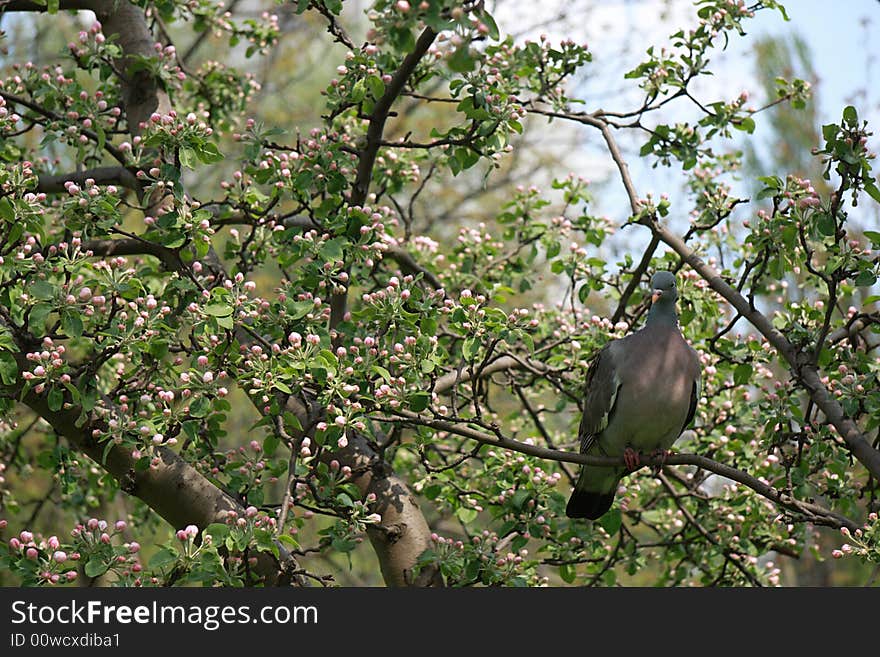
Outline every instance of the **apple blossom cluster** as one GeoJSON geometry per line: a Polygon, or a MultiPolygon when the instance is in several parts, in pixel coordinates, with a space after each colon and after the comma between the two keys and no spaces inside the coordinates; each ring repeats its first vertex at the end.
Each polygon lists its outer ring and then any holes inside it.
{"type": "Polygon", "coordinates": [[[555,110],[565,111],[571,101],[567,93],[566,85],[571,77],[593,59],[586,44],[578,44],[569,39],[554,45],[545,34],[541,34],[537,41],[529,39],[517,45],[510,36],[500,44],[487,47],[476,79],[469,80],[470,84],[484,83],[484,89],[492,91],[486,98],[489,103],[493,97],[509,97],[512,103],[542,102],[550,104],[555,110]]]}
{"type": "Polygon", "coordinates": [[[155,11],[172,12],[183,21],[195,23],[202,30],[209,30],[214,38],[219,39],[227,37],[229,46],[233,48],[243,42],[248,43],[244,54],[248,58],[256,54],[266,55],[272,46],[276,44],[280,35],[279,14],[267,11],[261,11],[258,17],[237,19],[225,5],[208,0],[186,0],[181,2],[175,2],[155,11]]]}
{"type": "Polygon", "coordinates": [[[117,90],[107,83],[98,84],[96,89],[88,88],[78,81],[76,73],[61,66],[38,66],[31,62],[12,64],[13,75],[4,80],[0,79],[0,87],[7,93],[22,97],[39,105],[48,116],[36,112],[24,106],[19,111],[26,121],[31,119],[46,126],[48,142],[60,140],[78,150],[84,155],[97,153],[105,142],[107,133],[117,130],[121,112],[116,99],[117,90]]]}
{"type": "Polygon", "coordinates": [[[103,27],[100,21],[94,21],[87,30],[82,30],[78,33],[76,41],[70,41],[67,45],[69,52],[75,59],[80,67],[87,69],[103,67],[109,67],[111,63],[122,55],[122,49],[112,41],[108,41],[103,32],[103,27]]]}
{"type": "Polygon", "coordinates": [[[422,565],[437,564],[452,584],[461,585],[478,582],[489,584],[521,579],[533,585],[538,583],[535,573],[540,561],[529,557],[530,548],[540,554],[549,554],[546,561],[571,560],[595,550],[603,553],[609,536],[602,526],[596,525],[591,531],[571,523],[569,531],[573,532],[560,543],[555,537],[557,509],[564,505],[564,499],[558,490],[562,472],[546,472],[538,459],[491,448],[484,453],[479,464],[469,462],[463,466],[478,493],[463,494],[444,470],[440,470],[415,483],[416,490],[442,508],[448,506],[464,529],[466,538],[458,540],[432,535],[433,546],[419,559],[422,565]],[[477,522],[481,514],[487,516],[488,530],[485,522],[477,522]]]}
{"type": "Polygon", "coordinates": [[[441,33],[450,32],[458,36],[470,39],[474,36],[491,35],[498,36],[498,29],[490,15],[483,10],[482,3],[474,2],[458,2],[454,0],[415,1],[401,0],[380,0],[373,3],[367,14],[367,18],[374,25],[367,31],[367,40],[379,46],[388,45],[400,50],[406,51],[410,50],[414,38],[412,33],[426,25],[441,33]]]}
{"type": "Polygon", "coordinates": [[[58,210],[70,218],[69,226],[76,231],[75,236],[81,239],[103,234],[121,221],[120,204],[124,195],[114,183],[102,186],[96,184],[95,178],[86,178],[81,185],[71,180],[66,181],[63,186],[66,194],[61,200],[58,210]]]}
{"type": "MultiPolygon", "coordinates": [[[[238,140],[249,145],[246,151],[249,162],[243,172],[260,185],[270,186],[267,191],[271,194],[287,193],[306,206],[310,205],[313,197],[325,193],[340,195],[348,188],[357,165],[357,156],[353,151],[353,137],[345,132],[334,129],[327,131],[315,128],[310,131],[307,139],[301,139],[295,148],[284,150],[274,147],[264,147],[266,136],[253,121],[247,120],[247,132],[234,134],[238,140]]],[[[330,210],[319,210],[316,219],[324,219],[330,210]]]]}
{"type": "Polygon", "coordinates": [[[12,136],[17,129],[17,125],[21,118],[18,114],[10,110],[4,97],[0,96],[0,134],[7,136],[12,136]]]}
{"type": "Polygon", "coordinates": [[[327,105],[334,116],[350,107],[360,106],[360,114],[369,116],[375,104],[385,94],[385,86],[392,81],[392,75],[382,70],[395,70],[399,62],[389,61],[387,57],[383,56],[376,45],[367,43],[358,52],[348,51],[345,56],[345,63],[336,67],[336,77],[331,79],[327,88],[322,93],[327,99],[327,105]]]}
{"type": "Polygon", "coordinates": [[[856,556],[873,563],[880,563],[880,523],[877,512],[870,512],[863,526],[852,531],[843,526],[840,531],[846,540],[839,548],[832,550],[832,556],[836,559],[847,557],[856,556]]]}
{"type": "Polygon", "coordinates": [[[173,190],[174,180],[162,180],[168,176],[163,173],[161,166],[165,160],[158,156],[153,149],[164,155],[176,152],[182,166],[192,169],[197,161],[208,164],[220,161],[223,157],[212,140],[214,130],[207,122],[207,113],[203,112],[201,116],[191,111],[182,117],[173,109],[166,113],[154,112],[141,126],[142,132],[133,138],[131,147],[120,145],[121,150],[132,151],[134,161],[140,163],[141,169],[138,173],[138,177],[146,181],[164,182],[167,187],[173,190]],[[148,158],[153,160],[151,167],[148,158]]]}
{"type": "MultiPolygon", "coordinates": [[[[7,467],[6,463],[0,463],[0,500],[5,504],[3,505],[8,506],[11,496],[12,491],[8,488],[9,482],[7,481],[6,474],[7,467]]],[[[0,430],[4,433],[10,433],[19,427],[11,423],[1,420],[0,421],[0,430]]]]}
{"type": "Polygon", "coordinates": [[[144,58],[141,63],[149,69],[153,78],[161,82],[169,94],[180,91],[188,77],[184,71],[179,60],[176,48],[173,44],[166,45],[157,41],[153,46],[154,55],[149,58],[144,58]]]}
{"type": "MultiPolygon", "coordinates": [[[[70,532],[70,539],[63,539],[55,535],[45,537],[25,529],[6,541],[6,551],[0,553],[0,563],[20,576],[25,584],[34,586],[73,583],[82,575],[89,578],[94,578],[111,573],[121,582],[135,583],[143,570],[139,555],[140,545],[136,542],[124,540],[128,527],[126,521],[120,519],[111,525],[105,520],[92,518],[85,522],[76,524],[70,532]]],[[[8,521],[0,519],[0,533],[6,529],[8,521]]]]}
{"type": "Polygon", "coordinates": [[[530,557],[528,548],[510,549],[510,538],[502,538],[495,532],[485,530],[472,536],[469,541],[445,537],[432,532],[431,539],[432,546],[421,555],[418,562],[420,567],[431,565],[438,566],[448,585],[463,586],[478,584],[489,586],[548,586],[549,578],[537,572],[538,561],[530,557]]]}
{"type": "MultiPolygon", "coordinates": [[[[651,58],[629,73],[626,77],[643,80],[640,85],[652,100],[658,96],[669,94],[670,90],[685,87],[697,75],[707,68],[709,61],[708,53],[719,36],[723,36],[726,44],[730,32],[744,33],[741,21],[754,16],[754,9],[739,0],[719,0],[702,3],[698,12],[699,20],[696,28],[679,32],[674,36],[672,51],[662,47],[657,55],[653,46],[647,49],[647,53],[651,58]]],[[[777,8],[784,15],[784,9],[776,2],[761,3],[764,8],[777,8]]]]}
{"type": "Polygon", "coordinates": [[[230,128],[247,109],[262,87],[254,73],[240,71],[215,60],[207,60],[201,63],[194,76],[197,82],[188,78],[184,85],[193,95],[192,103],[196,114],[207,113],[210,117],[210,123],[224,130],[230,128]]]}
{"type": "Polygon", "coordinates": [[[714,159],[705,158],[693,168],[688,179],[688,185],[694,204],[689,214],[694,227],[704,230],[717,226],[721,234],[726,236],[729,232],[729,224],[725,220],[729,218],[735,208],[742,200],[731,195],[732,187],[725,179],[726,174],[739,171],[742,165],[740,155],[734,154],[717,155],[714,159]]]}

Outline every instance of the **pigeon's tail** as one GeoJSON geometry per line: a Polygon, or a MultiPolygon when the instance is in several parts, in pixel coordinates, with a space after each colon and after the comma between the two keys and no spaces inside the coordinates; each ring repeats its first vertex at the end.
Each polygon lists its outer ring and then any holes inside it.
{"type": "Polygon", "coordinates": [[[611,507],[615,497],[615,493],[600,493],[575,489],[572,493],[566,508],[566,515],[570,518],[580,518],[597,519],[606,513],[611,507]]]}

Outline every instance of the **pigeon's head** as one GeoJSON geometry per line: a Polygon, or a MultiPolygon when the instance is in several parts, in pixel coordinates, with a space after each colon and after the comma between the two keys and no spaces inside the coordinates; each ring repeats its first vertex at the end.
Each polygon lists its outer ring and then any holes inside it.
{"type": "Polygon", "coordinates": [[[651,282],[652,296],[652,304],[657,304],[673,307],[678,297],[675,276],[671,271],[657,271],[652,277],[651,282]]]}

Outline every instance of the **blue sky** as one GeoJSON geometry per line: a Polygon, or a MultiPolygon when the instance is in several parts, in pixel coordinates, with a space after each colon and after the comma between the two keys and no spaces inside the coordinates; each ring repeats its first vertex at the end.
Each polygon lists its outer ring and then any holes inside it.
{"type": "Polygon", "coordinates": [[[839,120],[842,106],[854,102],[861,115],[877,122],[880,91],[877,87],[879,81],[878,56],[880,51],[880,4],[877,0],[792,0],[785,3],[791,20],[787,23],[781,20],[777,13],[768,11],[759,12],[752,23],[754,34],[782,34],[799,33],[808,43],[813,55],[813,63],[820,78],[818,93],[819,106],[824,122],[839,120]],[[868,89],[868,99],[856,95],[858,91],[868,89]]]}
{"type": "MultiPolygon", "coordinates": [[[[788,0],[785,4],[790,20],[786,22],[777,10],[762,10],[743,24],[748,36],[733,37],[727,50],[712,53],[712,77],[700,78],[695,90],[702,101],[732,100],[742,91],[750,91],[752,106],[759,106],[764,99],[755,76],[755,60],[751,50],[758,36],[789,37],[797,33],[807,42],[819,80],[815,92],[820,124],[840,121],[843,107],[853,103],[875,133],[869,144],[880,153],[880,3],[876,0],[788,0]]],[[[514,0],[502,3],[496,16],[503,28],[524,38],[546,33],[551,42],[569,38],[588,43],[595,59],[587,68],[592,75],[575,94],[587,102],[576,109],[632,110],[640,105],[642,96],[634,81],[623,79],[624,74],[646,58],[646,48],[668,45],[670,33],[697,26],[696,6],[692,0],[543,0],[539,3],[514,0]],[[568,18],[561,23],[545,20],[565,11],[568,18]]],[[[557,123],[555,129],[547,132],[544,143],[566,154],[566,166],[593,181],[609,181],[595,196],[594,210],[621,221],[630,211],[609,157],[595,131],[584,129],[574,138],[571,129],[557,123]]],[[[691,203],[683,191],[680,169],[651,168],[650,163],[636,155],[644,135],[619,132],[618,137],[627,154],[639,195],[669,193],[674,203],[670,221],[683,222],[691,203]]],[[[695,121],[695,109],[685,101],[661,119],[665,122],[695,121]]],[[[638,250],[648,236],[629,229],[619,235],[624,250],[638,250]]],[[[877,224],[876,206],[869,212],[863,203],[851,217],[861,215],[864,222],[877,224]]],[[[769,127],[759,114],[755,141],[762,142],[769,127]]],[[[741,212],[755,212],[760,204],[741,208],[741,212]]],[[[648,121],[662,117],[652,115],[648,121]]]]}

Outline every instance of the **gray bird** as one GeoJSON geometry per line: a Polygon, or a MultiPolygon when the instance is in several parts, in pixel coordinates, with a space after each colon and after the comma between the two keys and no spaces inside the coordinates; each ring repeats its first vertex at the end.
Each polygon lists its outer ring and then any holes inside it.
{"type": "Polygon", "coordinates": [[[700,366],[697,354],[685,341],[679,330],[676,308],[677,293],[675,277],[670,271],[658,271],[651,278],[652,302],[644,328],[604,346],[590,364],[585,389],[585,405],[579,429],[580,450],[583,454],[623,457],[625,466],[583,466],[566,508],[566,515],[571,518],[599,518],[611,508],[620,479],[628,472],[639,468],[641,453],[664,459],[673,444],[693,419],[700,394],[700,366]]]}

